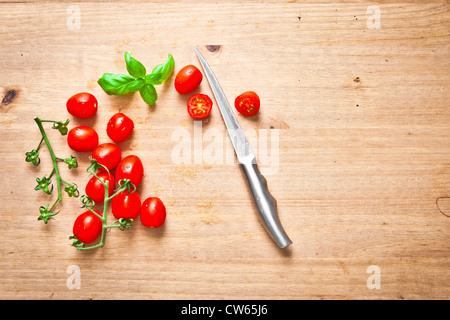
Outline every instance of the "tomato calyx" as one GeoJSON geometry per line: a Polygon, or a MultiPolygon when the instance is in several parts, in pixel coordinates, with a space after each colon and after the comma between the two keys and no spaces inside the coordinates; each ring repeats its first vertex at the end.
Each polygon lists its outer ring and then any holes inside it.
{"type": "Polygon", "coordinates": [[[74,246],[76,248],[81,250],[81,249],[85,247],[85,246],[84,242],[81,241],[76,237],[79,232],[77,232],[73,235],[69,236],[69,240],[75,240],[72,242],[72,246],[74,246]]]}
{"type": "Polygon", "coordinates": [[[65,123],[58,121],[53,122],[52,130],[53,129],[54,129],[58,130],[61,134],[62,135],[66,135],[68,133],[68,129],[67,126],[69,122],[69,119],[67,119],[65,123]]]}
{"type": "Polygon", "coordinates": [[[100,164],[96,159],[93,159],[90,155],[89,159],[91,163],[91,164],[87,169],[86,171],[92,174],[99,170],[101,168],[105,170],[109,175],[110,173],[110,172],[108,168],[104,165],[100,164]]]}
{"type": "Polygon", "coordinates": [[[52,207],[49,211],[49,204],[48,204],[44,207],[45,206],[41,206],[39,209],[40,215],[38,219],[39,220],[43,220],[45,224],[47,224],[49,219],[53,219],[52,217],[58,214],[59,212],[60,211],[55,212],[52,212],[52,207]]]}
{"type": "Polygon", "coordinates": [[[132,227],[134,219],[129,219],[121,218],[113,222],[114,226],[119,228],[119,230],[123,231],[132,227]]]}

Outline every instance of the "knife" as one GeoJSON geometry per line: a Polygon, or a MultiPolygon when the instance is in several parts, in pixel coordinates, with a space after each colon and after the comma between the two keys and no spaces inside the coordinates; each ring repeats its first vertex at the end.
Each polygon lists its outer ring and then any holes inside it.
{"type": "Polygon", "coordinates": [[[237,120],[221,87],[211,68],[203,56],[197,48],[194,48],[216,100],[225,123],[230,138],[239,162],[245,173],[250,186],[259,217],[267,232],[280,248],[288,247],[292,242],[287,235],[282,226],[278,217],[276,200],[269,192],[266,179],[262,176],[258,168],[256,158],[237,120]]]}

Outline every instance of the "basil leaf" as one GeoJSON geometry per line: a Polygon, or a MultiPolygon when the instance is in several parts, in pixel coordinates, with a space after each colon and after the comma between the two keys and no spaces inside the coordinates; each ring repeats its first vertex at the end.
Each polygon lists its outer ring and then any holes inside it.
{"type": "Polygon", "coordinates": [[[103,75],[97,82],[108,95],[122,95],[138,91],[141,89],[144,84],[144,79],[136,79],[129,75],[124,74],[120,74],[104,73],[103,75]]]}
{"type": "Polygon", "coordinates": [[[139,91],[142,98],[149,106],[152,106],[156,101],[158,97],[157,92],[154,86],[150,84],[145,84],[139,91]]]}
{"type": "Polygon", "coordinates": [[[151,75],[153,75],[153,78],[148,78],[148,80],[146,75],[146,83],[148,83],[156,85],[160,85],[170,77],[174,69],[174,65],[175,63],[172,55],[168,53],[168,60],[165,62],[155,67],[152,71],[151,75]]]}
{"type": "Polygon", "coordinates": [[[132,77],[137,78],[144,78],[146,74],[146,69],[141,62],[138,61],[132,57],[130,53],[126,52],[125,53],[125,57],[126,67],[128,72],[132,77]]]}
{"type": "Polygon", "coordinates": [[[163,81],[160,82],[161,77],[162,79],[162,74],[160,73],[152,73],[145,76],[145,83],[147,84],[154,85],[158,85],[162,83],[163,81]]]}

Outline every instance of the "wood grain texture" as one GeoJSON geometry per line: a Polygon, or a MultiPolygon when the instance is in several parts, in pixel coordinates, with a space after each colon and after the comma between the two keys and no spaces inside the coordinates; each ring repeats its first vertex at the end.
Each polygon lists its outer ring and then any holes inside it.
{"type": "MultiPolygon", "coordinates": [[[[0,299],[425,299],[448,299],[450,291],[450,219],[439,212],[435,199],[450,196],[450,17],[448,1],[412,1],[405,3],[395,0],[374,2],[293,1],[251,2],[233,1],[165,2],[76,2],[80,12],[80,29],[70,30],[67,24],[69,2],[0,2],[0,133],[1,180],[0,251],[0,299]],[[124,154],[137,154],[144,160],[145,178],[139,189],[142,197],[159,196],[167,205],[168,218],[163,228],[150,231],[138,223],[129,231],[111,230],[104,248],[88,252],[77,251],[68,239],[75,217],[81,212],[79,199],[64,197],[60,214],[46,226],[37,220],[39,206],[52,201],[49,196],[34,191],[35,179],[50,171],[49,154],[43,147],[41,165],[37,168],[23,160],[25,152],[34,149],[40,138],[34,117],[62,120],[71,119],[71,126],[86,124],[97,128],[101,141],[109,141],[105,129],[107,119],[120,110],[135,120],[136,129],[131,139],[121,145],[124,154]],[[262,148],[275,136],[274,153],[262,160],[271,193],[277,198],[280,218],[294,244],[286,250],[279,250],[265,232],[257,218],[242,171],[223,154],[223,163],[195,162],[194,124],[185,110],[185,98],[173,90],[173,79],[157,88],[159,97],[154,107],[147,107],[138,95],[107,96],[95,82],[105,72],[125,73],[123,54],[128,51],[149,68],[162,62],[170,52],[176,60],[175,72],[190,62],[199,66],[192,47],[199,46],[216,73],[230,101],[244,90],[255,90],[263,101],[260,114],[253,118],[237,117],[241,125],[262,148]],[[64,107],[69,96],[79,91],[91,91],[100,102],[97,117],[87,120],[72,119],[64,107]],[[191,163],[176,164],[172,154],[181,132],[191,137],[191,163]],[[81,269],[81,289],[68,289],[66,269],[73,264],[81,269]],[[368,289],[368,268],[373,265],[380,267],[381,289],[368,289]],[[368,29],[369,5],[380,6],[380,29],[368,29]]],[[[72,171],[62,168],[62,175],[84,187],[89,155],[70,152],[63,137],[50,133],[56,154],[78,156],[80,168],[72,171]]],[[[217,129],[225,151],[230,145],[218,108],[202,124],[202,133],[217,129]]],[[[212,94],[205,80],[197,91],[212,94]]],[[[202,151],[207,153],[209,142],[203,140],[202,151]]],[[[450,210],[443,200],[443,210],[450,210]]]]}

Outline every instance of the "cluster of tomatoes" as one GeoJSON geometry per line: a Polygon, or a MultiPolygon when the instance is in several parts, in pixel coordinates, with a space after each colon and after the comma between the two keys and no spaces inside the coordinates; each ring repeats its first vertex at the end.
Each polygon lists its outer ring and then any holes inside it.
{"type": "MultiPolygon", "coordinates": [[[[198,88],[203,78],[201,71],[195,65],[187,65],[178,72],[175,78],[174,85],[177,92],[181,94],[187,94],[192,92],[198,88]]],[[[187,109],[190,116],[195,119],[199,119],[206,118],[211,112],[213,103],[209,96],[204,94],[194,94],[187,100],[187,109]]],[[[258,113],[260,106],[260,98],[254,91],[247,91],[236,97],[234,104],[238,112],[246,116],[252,116],[258,113]]]]}
{"type": "MultiPolygon", "coordinates": [[[[105,190],[104,183],[108,182],[108,197],[112,196],[119,180],[128,179],[136,188],[141,184],[144,174],[144,168],[141,159],[135,155],[129,155],[123,158],[121,148],[116,144],[126,140],[130,137],[134,129],[134,123],[129,117],[122,113],[115,113],[107,123],[106,131],[109,138],[113,141],[100,144],[97,132],[89,126],[78,126],[69,131],[67,141],[70,148],[78,152],[91,152],[91,159],[95,159],[100,166],[97,173],[86,183],[85,193],[95,203],[103,203],[105,199],[105,190]],[[104,169],[103,166],[109,170],[104,169]]],[[[158,197],[148,197],[142,203],[138,190],[125,190],[111,198],[111,211],[116,219],[135,219],[139,216],[142,223],[145,227],[156,228],[162,226],[166,218],[166,210],[163,202],[158,197]]],[[[96,240],[101,233],[103,225],[102,220],[90,211],[86,211],[79,216],[74,223],[73,232],[77,239],[83,243],[88,244],[96,240]]],[[[76,118],[85,119],[95,116],[98,106],[97,99],[91,93],[81,92],[69,98],[66,104],[68,112],[76,118]]],[[[103,215],[95,211],[101,217],[103,215]]]]}

